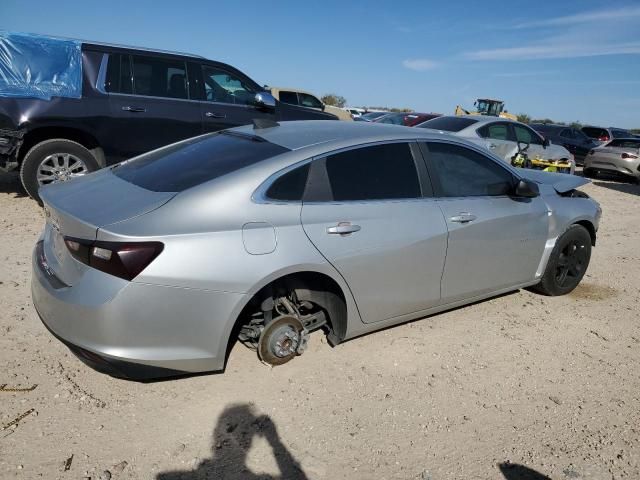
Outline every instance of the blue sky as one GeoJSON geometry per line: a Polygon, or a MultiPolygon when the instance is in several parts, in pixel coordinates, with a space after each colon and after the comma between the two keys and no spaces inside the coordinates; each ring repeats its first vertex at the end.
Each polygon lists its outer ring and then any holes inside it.
{"type": "Polygon", "coordinates": [[[190,52],[235,65],[261,84],[295,86],[321,94],[334,92],[346,97],[350,105],[384,105],[451,114],[458,103],[469,108],[478,96],[496,97],[505,100],[509,112],[566,121],[578,120],[599,125],[640,128],[640,1],[569,0],[565,1],[414,1],[390,2],[364,1],[252,2],[191,0],[180,2],[123,1],[93,2],[67,0],[61,3],[37,0],[0,0],[0,29],[71,37],[190,52]]]}

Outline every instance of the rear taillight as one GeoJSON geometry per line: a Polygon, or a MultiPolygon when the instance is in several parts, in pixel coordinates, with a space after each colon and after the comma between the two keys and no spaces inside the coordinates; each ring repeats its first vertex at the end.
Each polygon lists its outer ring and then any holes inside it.
{"type": "Polygon", "coordinates": [[[637,155],[626,153],[622,153],[621,157],[623,158],[621,159],[637,159],[638,157],[637,155]]]}
{"type": "Polygon", "coordinates": [[[605,135],[603,135],[599,137],[598,138],[599,141],[604,142],[609,141],[609,137],[605,135]]]}
{"type": "Polygon", "coordinates": [[[130,281],[139,274],[162,252],[164,245],[159,242],[129,242],[125,243],[115,242],[105,242],[97,241],[93,242],[77,238],[65,237],[65,243],[70,253],[76,260],[101,271],[130,281]]]}

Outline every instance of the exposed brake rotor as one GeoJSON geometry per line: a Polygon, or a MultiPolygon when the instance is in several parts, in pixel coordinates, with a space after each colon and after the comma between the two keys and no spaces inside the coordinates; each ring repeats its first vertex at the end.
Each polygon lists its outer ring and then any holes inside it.
{"type": "Polygon", "coordinates": [[[305,347],[308,333],[304,328],[303,324],[297,317],[290,315],[283,315],[273,320],[266,325],[262,331],[258,343],[258,354],[261,360],[272,365],[281,365],[289,361],[295,356],[302,352],[305,347]]]}

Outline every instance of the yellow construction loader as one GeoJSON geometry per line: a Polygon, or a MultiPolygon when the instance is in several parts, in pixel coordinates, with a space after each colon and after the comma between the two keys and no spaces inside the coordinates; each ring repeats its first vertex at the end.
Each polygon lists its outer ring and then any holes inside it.
{"type": "Polygon", "coordinates": [[[469,111],[461,107],[460,105],[456,106],[455,115],[479,115],[492,116],[511,119],[512,120],[517,120],[516,116],[507,112],[504,108],[504,101],[493,99],[478,99],[473,103],[477,110],[473,111],[469,111]]]}

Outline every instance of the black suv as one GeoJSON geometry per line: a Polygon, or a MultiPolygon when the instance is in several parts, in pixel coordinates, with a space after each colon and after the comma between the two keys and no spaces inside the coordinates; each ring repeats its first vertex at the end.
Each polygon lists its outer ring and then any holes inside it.
{"type": "Polygon", "coordinates": [[[565,125],[547,124],[530,124],[532,128],[542,134],[544,138],[555,144],[565,147],[569,152],[573,154],[577,163],[582,164],[586,156],[590,150],[598,146],[593,140],[580,130],[565,125]]]}
{"type": "Polygon", "coordinates": [[[263,88],[240,71],[226,64],[191,55],[93,43],[81,43],[82,93],[80,99],[54,96],[50,99],[3,97],[0,93],[0,170],[7,171],[20,167],[21,179],[26,191],[37,200],[40,186],[83,174],[168,144],[204,133],[251,123],[254,119],[284,120],[325,119],[336,120],[335,115],[278,102],[263,88]]]}

